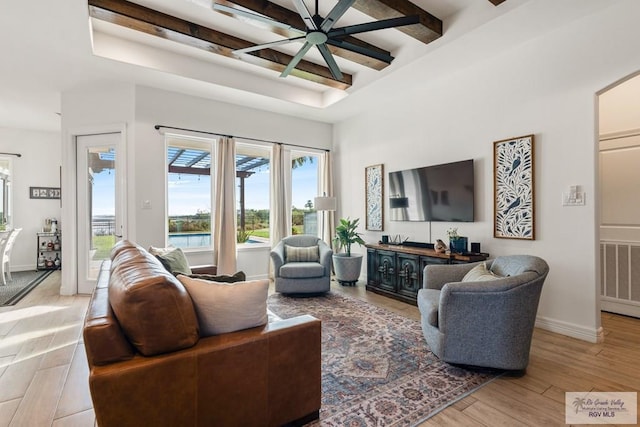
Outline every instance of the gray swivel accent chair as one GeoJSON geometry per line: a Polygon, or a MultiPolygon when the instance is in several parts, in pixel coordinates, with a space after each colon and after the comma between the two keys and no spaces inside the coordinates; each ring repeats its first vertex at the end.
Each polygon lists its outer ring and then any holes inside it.
{"type": "Polygon", "coordinates": [[[272,250],[270,254],[273,265],[276,292],[292,294],[314,294],[330,291],[331,264],[333,251],[327,244],[316,236],[308,235],[294,235],[282,239],[272,250]]]}
{"type": "Polygon", "coordinates": [[[500,256],[493,260],[486,261],[487,269],[501,277],[493,280],[460,282],[467,273],[478,264],[428,265],[424,271],[423,289],[418,292],[418,304],[424,336],[431,350],[442,360],[448,363],[517,371],[525,371],[528,364],[532,337],[539,300],[543,284],[549,270],[548,264],[540,258],[527,255],[500,256]]]}

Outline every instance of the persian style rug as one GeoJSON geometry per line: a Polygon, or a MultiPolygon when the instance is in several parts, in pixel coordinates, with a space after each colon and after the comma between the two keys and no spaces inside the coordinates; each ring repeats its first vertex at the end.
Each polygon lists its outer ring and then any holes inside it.
{"type": "Polygon", "coordinates": [[[329,293],[324,296],[305,298],[296,298],[275,294],[270,296],[268,301],[269,309],[282,318],[288,318],[303,314],[310,314],[322,321],[322,407],[320,411],[320,419],[310,425],[359,427],[370,426],[414,426],[467,395],[496,377],[493,373],[472,371],[453,366],[440,361],[429,349],[422,334],[420,323],[354,298],[329,293]]]}
{"type": "Polygon", "coordinates": [[[14,305],[45,279],[48,275],[52,273],[52,269],[45,271],[30,271],[16,272],[12,273],[12,281],[7,280],[7,284],[5,285],[0,284],[0,306],[7,306],[14,305]]]}

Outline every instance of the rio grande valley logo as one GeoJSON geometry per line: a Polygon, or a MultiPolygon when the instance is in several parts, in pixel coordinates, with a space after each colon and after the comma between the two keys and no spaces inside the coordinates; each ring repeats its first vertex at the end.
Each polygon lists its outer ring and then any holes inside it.
{"type": "Polygon", "coordinates": [[[637,424],[637,392],[567,392],[565,396],[565,423],[570,424],[580,423],[583,424],[637,424]]]}

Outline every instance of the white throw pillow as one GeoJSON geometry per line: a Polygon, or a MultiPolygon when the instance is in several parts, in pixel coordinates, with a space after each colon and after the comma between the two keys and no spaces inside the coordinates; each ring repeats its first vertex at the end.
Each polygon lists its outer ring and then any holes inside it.
{"type": "Polygon", "coordinates": [[[267,323],[268,319],[267,313],[268,279],[229,283],[216,282],[192,278],[180,274],[178,278],[188,291],[194,304],[200,327],[200,336],[208,336],[226,333],[259,326],[267,323]]]}
{"type": "Polygon", "coordinates": [[[479,264],[474,267],[463,277],[462,282],[477,281],[483,281],[496,280],[502,277],[493,273],[487,269],[485,261],[484,263],[479,264]]]}
{"type": "Polygon", "coordinates": [[[286,262],[319,262],[319,246],[317,245],[306,247],[296,247],[285,244],[285,256],[286,262]]]}

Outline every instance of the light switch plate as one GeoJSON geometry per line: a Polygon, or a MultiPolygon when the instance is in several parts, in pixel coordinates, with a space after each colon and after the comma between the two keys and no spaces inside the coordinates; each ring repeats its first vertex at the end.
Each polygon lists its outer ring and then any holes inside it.
{"type": "Polygon", "coordinates": [[[577,192],[573,193],[569,192],[562,193],[562,206],[584,206],[585,202],[586,194],[583,192],[577,192]]]}
{"type": "Polygon", "coordinates": [[[151,201],[149,200],[143,200],[142,205],[142,209],[151,209],[151,201]]]}

